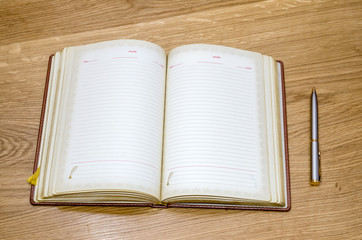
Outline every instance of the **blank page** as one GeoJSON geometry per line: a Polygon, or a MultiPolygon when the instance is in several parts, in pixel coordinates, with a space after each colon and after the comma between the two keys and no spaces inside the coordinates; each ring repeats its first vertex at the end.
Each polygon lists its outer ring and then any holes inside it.
{"type": "Polygon", "coordinates": [[[264,87],[262,55],[256,53],[218,46],[197,44],[180,47],[173,50],[169,56],[166,99],[164,158],[162,189],[162,199],[184,195],[202,195],[232,197],[246,199],[269,200],[270,196],[268,180],[268,168],[266,144],[264,87]]]}
{"type": "Polygon", "coordinates": [[[73,65],[78,67],[72,69],[72,73],[67,80],[69,88],[69,102],[67,110],[63,115],[64,131],[63,139],[60,148],[62,153],[57,156],[61,161],[58,173],[56,188],[56,193],[93,190],[125,190],[146,193],[159,199],[160,193],[164,104],[165,70],[166,59],[165,52],[158,46],[147,42],[132,40],[122,40],[84,46],[72,49],[74,53],[73,65]]]}

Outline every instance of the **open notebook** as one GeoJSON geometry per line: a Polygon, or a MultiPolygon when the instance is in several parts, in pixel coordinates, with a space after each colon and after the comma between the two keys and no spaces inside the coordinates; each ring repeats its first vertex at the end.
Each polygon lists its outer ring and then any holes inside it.
{"type": "Polygon", "coordinates": [[[284,81],[282,63],[259,53],[214,45],[196,44],[177,47],[167,55],[162,48],[152,43],[138,40],[117,40],[67,48],[50,57],[38,141],[34,171],[40,168],[36,186],[31,187],[31,204],[184,207],[279,210],[284,211],[290,210],[290,197],[284,81]]]}

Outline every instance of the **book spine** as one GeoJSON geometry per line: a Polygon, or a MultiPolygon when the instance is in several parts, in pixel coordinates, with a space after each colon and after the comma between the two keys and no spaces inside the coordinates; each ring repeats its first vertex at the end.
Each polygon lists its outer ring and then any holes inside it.
{"type": "Polygon", "coordinates": [[[158,203],[151,206],[154,208],[168,208],[168,204],[164,203],[158,203]]]}

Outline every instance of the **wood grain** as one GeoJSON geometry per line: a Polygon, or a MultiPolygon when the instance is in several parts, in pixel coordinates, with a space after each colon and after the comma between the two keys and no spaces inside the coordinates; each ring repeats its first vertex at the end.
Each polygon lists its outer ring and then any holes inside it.
{"type": "Polygon", "coordinates": [[[0,164],[0,239],[120,239],[161,239],[251,239],[360,239],[362,235],[362,152],[362,1],[208,1],[78,1],[10,0],[0,2],[0,164]],[[26,180],[32,171],[48,56],[64,47],[122,38],[131,38],[151,41],[162,46],[168,51],[177,46],[192,43],[211,43],[260,52],[282,60],[285,66],[290,162],[291,175],[292,207],[290,212],[285,213],[254,211],[228,211],[222,210],[95,207],[34,207],[29,204],[29,186],[26,180]],[[319,103],[320,129],[320,140],[322,156],[322,184],[318,187],[309,187],[309,126],[310,96],[312,85],[317,88],[319,103]]]}

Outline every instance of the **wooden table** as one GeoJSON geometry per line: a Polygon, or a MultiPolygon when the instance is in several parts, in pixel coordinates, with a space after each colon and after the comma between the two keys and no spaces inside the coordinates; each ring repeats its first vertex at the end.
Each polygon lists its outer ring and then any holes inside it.
{"type": "Polygon", "coordinates": [[[362,239],[362,1],[283,1],[163,1],[71,1],[15,0],[0,2],[0,220],[0,239],[7,239],[169,239],[311,239],[362,239]],[[285,66],[292,200],[292,210],[286,213],[276,212],[224,210],[96,207],[36,207],[29,204],[29,184],[25,181],[32,172],[48,56],[64,47],[122,38],[140,39],[153,42],[169,50],[177,46],[194,43],[205,43],[222,45],[259,52],[284,61],[285,66]],[[312,86],[317,88],[319,103],[320,129],[320,143],[322,155],[322,185],[312,188],[309,183],[310,160],[309,153],[309,128],[310,95],[312,86]]]}

